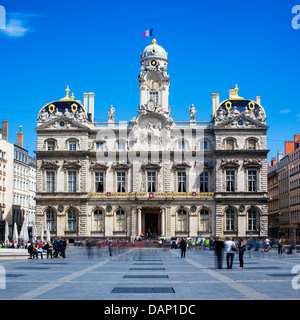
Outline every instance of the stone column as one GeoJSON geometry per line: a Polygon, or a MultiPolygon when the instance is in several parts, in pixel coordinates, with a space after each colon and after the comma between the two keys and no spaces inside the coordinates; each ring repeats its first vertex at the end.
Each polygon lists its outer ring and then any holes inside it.
{"type": "Polygon", "coordinates": [[[166,225],[166,208],[164,207],[162,207],[160,208],[161,212],[161,234],[164,236],[166,236],[166,227],[165,229],[166,225]]]}
{"type": "Polygon", "coordinates": [[[142,207],[137,207],[137,219],[138,225],[137,230],[138,236],[140,236],[142,228],[142,219],[141,215],[142,211],[142,207]]]}

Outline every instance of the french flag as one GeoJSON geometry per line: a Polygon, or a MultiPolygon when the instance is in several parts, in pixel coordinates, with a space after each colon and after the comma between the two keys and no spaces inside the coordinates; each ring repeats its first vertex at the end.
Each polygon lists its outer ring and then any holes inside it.
{"type": "Polygon", "coordinates": [[[143,35],[144,37],[153,36],[153,30],[154,28],[147,30],[143,32],[143,35]]]}

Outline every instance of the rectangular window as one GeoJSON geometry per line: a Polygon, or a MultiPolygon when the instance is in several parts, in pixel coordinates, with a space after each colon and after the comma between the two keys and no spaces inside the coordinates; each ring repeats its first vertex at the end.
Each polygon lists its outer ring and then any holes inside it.
{"type": "Polygon", "coordinates": [[[50,151],[54,151],[55,149],[55,141],[48,141],[47,146],[47,150],[50,151]]]}
{"type": "Polygon", "coordinates": [[[248,191],[257,191],[257,171],[255,171],[249,170],[248,173],[248,191]]]}
{"type": "Polygon", "coordinates": [[[69,151],[76,151],[77,145],[76,141],[70,141],[69,144],[69,151]]]}
{"type": "Polygon", "coordinates": [[[178,181],[178,192],[186,192],[186,173],[184,172],[179,172],[177,173],[178,181]]]}
{"type": "Polygon", "coordinates": [[[183,140],[181,141],[179,141],[178,144],[178,150],[185,150],[185,141],[183,140]]]}
{"type": "Polygon", "coordinates": [[[208,142],[206,141],[201,141],[200,144],[200,150],[207,150],[208,148],[208,142]]]}
{"type": "Polygon", "coordinates": [[[96,150],[98,150],[103,151],[104,149],[104,143],[102,142],[97,142],[96,145],[96,150]]]}
{"type": "Polygon", "coordinates": [[[69,171],[68,174],[68,191],[71,192],[76,192],[76,171],[69,171]]]}
{"type": "Polygon", "coordinates": [[[208,192],[208,172],[204,172],[200,174],[200,192],[208,192]]]}
{"type": "Polygon", "coordinates": [[[46,184],[46,188],[47,192],[54,192],[55,180],[55,172],[46,172],[46,180],[47,178],[46,184]]]}
{"type": "Polygon", "coordinates": [[[118,172],[117,175],[117,192],[126,192],[126,177],[125,172],[118,172]]]}
{"type": "Polygon", "coordinates": [[[154,172],[149,172],[148,171],[147,176],[148,192],[156,192],[156,173],[154,172]]]}
{"type": "Polygon", "coordinates": [[[104,174],[102,173],[96,172],[95,175],[95,192],[104,192],[104,174]]]}
{"type": "Polygon", "coordinates": [[[126,149],[126,147],[125,142],[118,142],[118,150],[123,151],[127,150],[126,149]]]}
{"type": "Polygon", "coordinates": [[[154,102],[158,103],[158,92],[150,92],[150,100],[154,101],[154,102]]]}
{"type": "Polygon", "coordinates": [[[233,192],[235,191],[235,171],[226,171],[226,191],[233,192]]]}

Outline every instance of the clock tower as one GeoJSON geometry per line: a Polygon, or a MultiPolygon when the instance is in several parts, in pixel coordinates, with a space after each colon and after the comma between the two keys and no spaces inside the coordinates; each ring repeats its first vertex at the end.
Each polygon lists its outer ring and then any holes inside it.
{"type": "Polygon", "coordinates": [[[141,109],[169,114],[169,109],[168,99],[169,93],[170,79],[167,70],[168,59],[168,55],[164,49],[156,43],[156,39],[152,39],[152,44],[146,47],[141,55],[141,68],[139,77],[140,99],[140,112],[141,109]]]}

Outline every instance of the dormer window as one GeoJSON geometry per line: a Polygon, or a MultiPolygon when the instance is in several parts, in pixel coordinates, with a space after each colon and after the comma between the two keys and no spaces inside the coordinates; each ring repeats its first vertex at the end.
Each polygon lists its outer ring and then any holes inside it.
{"type": "Polygon", "coordinates": [[[226,150],[234,150],[234,140],[232,139],[227,139],[226,142],[226,150]]]}
{"type": "Polygon", "coordinates": [[[201,141],[200,144],[200,150],[207,150],[208,148],[208,142],[206,141],[201,141]]]}
{"type": "Polygon", "coordinates": [[[77,147],[77,141],[73,140],[70,140],[69,143],[69,151],[76,151],[77,147]]]}
{"type": "Polygon", "coordinates": [[[248,150],[255,150],[256,148],[256,141],[253,139],[249,139],[248,142],[248,150]]]}
{"type": "Polygon", "coordinates": [[[96,150],[103,151],[104,149],[104,142],[96,142],[96,150]]]}
{"type": "Polygon", "coordinates": [[[185,150],[185,141],[183,140],[181,141],[179,141],[178,144],[178,150],[185,150]]]}
{"type": "Polygon", "coordinates": [[[47,150],[50,151],[54,151],[55,149],[55,141],[48,141],[47,144],[47,150]]]}
{"type": "Polygon", "coordinates": [[[119,141],[118,144],[118,150],[121,151],[125,151],[126,150],[126,146],[125,142],[119,141]]]}

